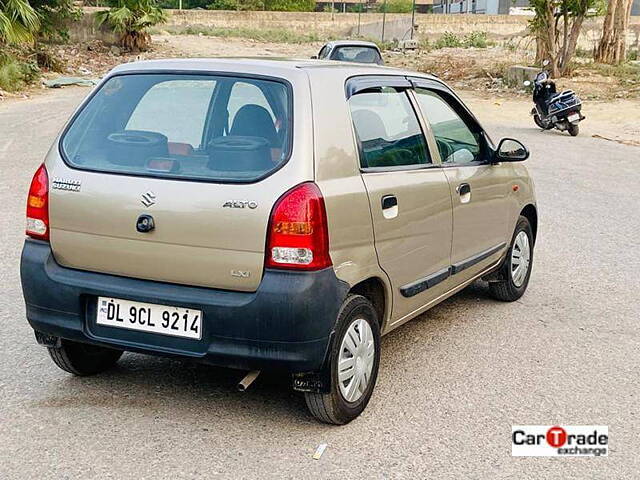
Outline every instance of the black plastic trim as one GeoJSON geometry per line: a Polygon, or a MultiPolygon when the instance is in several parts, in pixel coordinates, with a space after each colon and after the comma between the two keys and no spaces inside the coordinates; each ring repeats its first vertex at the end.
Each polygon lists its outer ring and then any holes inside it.
{"type": "Polygon", "coordinates": [[[455,264],[451,265],[452,274],[456,274],[476,264],[498,252],[503,249],[507,245],[504,242],[500,244],[483,251],[475,255],[455,264]]]}
{"type": "Polygon", "coordinates": [[[347,100],[354,95],[370,90],[386,87],[390,87],[410,89],[413,87],[411,83],[404,75],[395,75],[365,75],[352,77],[348,79],[345,85],[345,92],[347,100]]]}
{"type": "Polygon", "coordinates": [[[403,296],[408,298],[416,295],[442,282],[451,276],[452,267],[448,267],[435,273],[400,288],[400,291],[403,296]]]}

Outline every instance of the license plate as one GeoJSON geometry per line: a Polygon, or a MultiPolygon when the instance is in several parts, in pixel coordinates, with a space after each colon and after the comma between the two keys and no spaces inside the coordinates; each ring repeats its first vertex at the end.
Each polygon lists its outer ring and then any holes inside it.
{"type": "Polygon", "coordinates": [[[571,122],[578,121],[580,118],[579,114],[572,114],[567,117],[569,122],[571,122]]]}
{"type": "Polygon", "coordinates": [[[202,336],[202,314],[201,310],[155,304],[143,303],[108,297],[98,297],[98,303],[96,323],[100,325],[166,335],[200,340],[202,336]]]}

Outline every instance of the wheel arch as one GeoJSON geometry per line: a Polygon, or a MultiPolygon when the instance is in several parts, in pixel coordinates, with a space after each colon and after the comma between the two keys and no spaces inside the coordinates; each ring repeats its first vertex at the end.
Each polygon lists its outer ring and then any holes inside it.
{"type": "Polygon", "coordinates": [[[520,215],[526,217],[531,225],[533,236],[533,240],[535,244],[537,236],[538,228],[538,216],[536,207],[532,204],[528,204],[521,210],[520,215]]]}
{"type": "Polygon", "coordinates": [[[370,277],[352,286],[349,293],[361,295],[366,298],[372,303],[377,314],[380,328],[380,331],[383,332],[389,318],[391,303],[386,285],[381,278],[373,276],[375,277],[370,277]]]}

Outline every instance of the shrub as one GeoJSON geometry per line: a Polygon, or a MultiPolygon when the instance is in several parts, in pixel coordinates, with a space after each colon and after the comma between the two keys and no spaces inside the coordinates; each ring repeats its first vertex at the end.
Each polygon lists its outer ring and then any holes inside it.
{"type": "Polygon", "coordinates": [[[463,41],[463,47],[468,48],[472,47],[475,48],[487,48],[488,44],[487,37],[487,33],[485,32],[475,31],[477,32],[472,32],[466,35],[463,41]]]}
{"type": "Polygon", "coordinates": [[[445,48],[453,48],[462,46],[462,42],[459,37],[455,34],[451,32],[446,32],[434,43],[434,48],[438,49],[445,48]]]}
{"type": "Polygon", "coordinates": [[[18,91],[39,78],[40,71],[37,65],[32,62],[22,62],[7,54],[0,55],[0,89],[8,91],[18,91]]]}

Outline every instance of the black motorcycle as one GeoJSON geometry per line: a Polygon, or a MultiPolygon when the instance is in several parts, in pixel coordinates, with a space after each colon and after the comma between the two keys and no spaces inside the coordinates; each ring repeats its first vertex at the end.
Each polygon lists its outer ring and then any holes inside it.
{"type": "MultiPolygon", "coordinates": [[[[551,79],[549,73],[545,70],[543,70],[536,75],[533,84],[533,95],[534,107],[531,111],[534,121],[539,127],[545,130],[556,128],[561,131],[567,131],[573,136],[577,136],[579,132],[579,122],[586,118],[581,113],[582,103],[579,97],[571,90],[566,90],[560,93],[557,93],[555,82],[551,79]]],[[[530,86],[532,82],[526,81],[525,85],[530,86]]],[[[549,62],[545,62],[545,67],[549,62]]]]}

